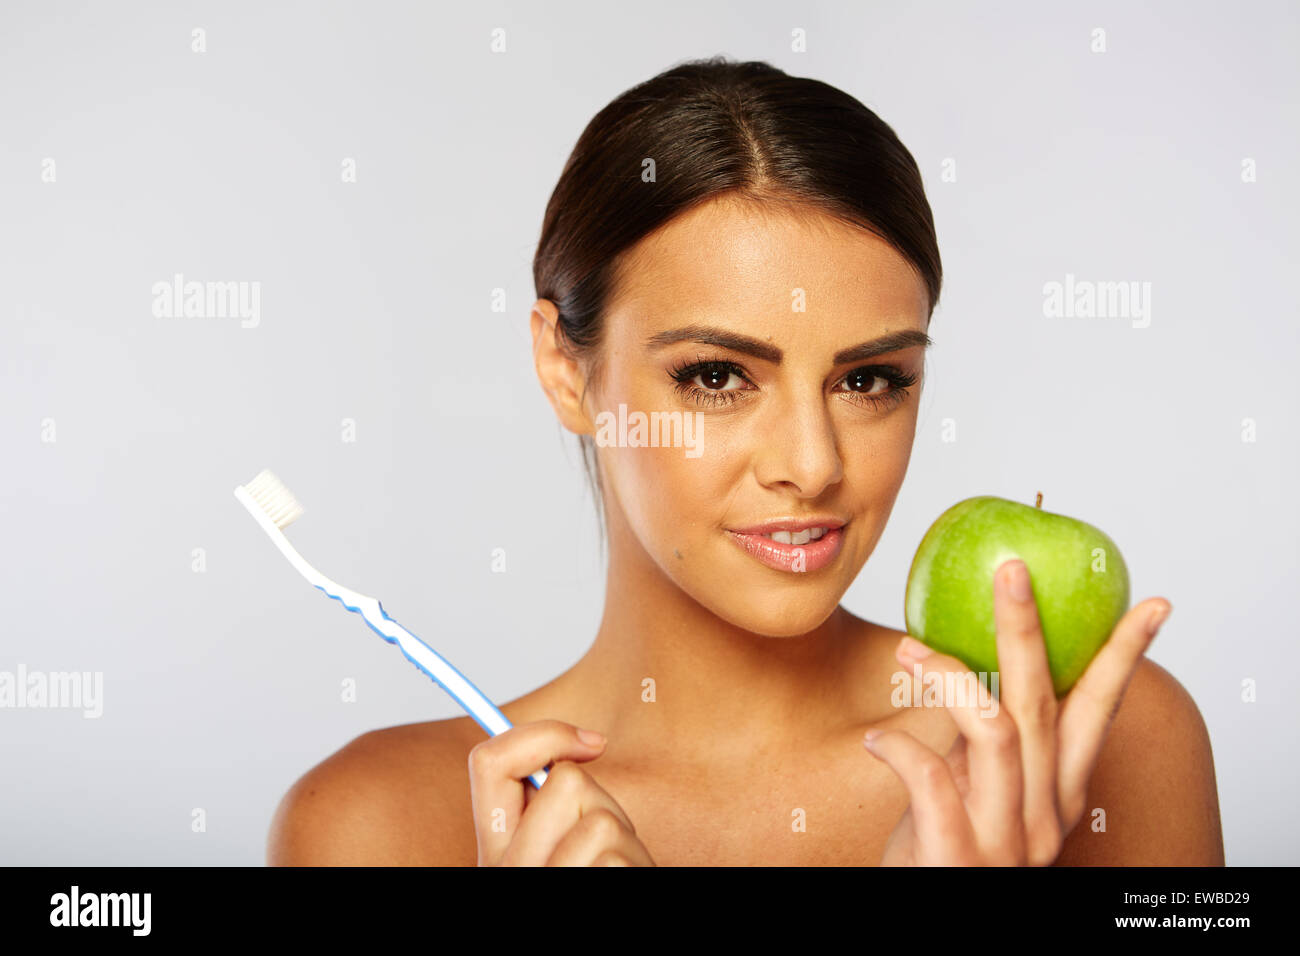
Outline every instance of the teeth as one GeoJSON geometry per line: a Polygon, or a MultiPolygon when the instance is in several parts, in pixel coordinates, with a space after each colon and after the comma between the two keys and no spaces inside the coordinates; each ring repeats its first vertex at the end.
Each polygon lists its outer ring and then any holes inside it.
{"type": "Polygon", "coordinates": [[[815,527],[796,532],[784,531],[772,532],[764,536],[778,543],[801,545],[805,544],[812,540],[817,540],[824,536],[828,530],[824,527],[815,527]]]}

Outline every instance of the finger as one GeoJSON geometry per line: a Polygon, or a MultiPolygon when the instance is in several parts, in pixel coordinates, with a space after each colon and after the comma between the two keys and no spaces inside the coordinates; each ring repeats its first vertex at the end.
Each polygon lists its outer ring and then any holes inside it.
{"type": "MultiPolygon", "coordinates": [[[[953,657],[936,652],[912,638],[908,637],[901,640],[896,655],[927,688],[942,689],[941,701],[967,741],[965,757],[969,784],[963,799],[980,845],[995,856],[1016,855],[1023,842],[1023,793],[1017,729],[1013,720],[989,690],[967,666],[953,657]]],[[[922,700],[930,699],[928,690],[922,700]]]]}
{"type": "Polygon", "coordinates": [[[584,741],[574,725],[555,720],[543,720],[514,727],[475,746],[469,753],[469,770],[472,807],[480,864],[497,865],[509,844],[522,817],[525,804],[525,778],[558,759],[589,760],[603,752],[604,742],[595,745],[584,741]]]}
{"type": "Polygon", "coordinates": [[[969,760],[967,738],[959,733],[945,757],[950,769],[959,794],[965,803],[970,792],[970,781],[969,760]]]}
{"type": "Polygon", "coordinates": [[[867,732],[874,735],[864,741],[867,749],[893,769],[908,790],[914,831],[923,849],[951,854],[955,858],[974,852],[975,840],[971,824],[945,759],[903,730],[878,730],[867,732]]]}
{"type": "Polygon", "coordinates": [[[1057,702],[1029,571],[1021,559],[1003,562],[995,576],[994,599],[1001,704],[1012,718],[1018,734],[1022,782],[1022,815],[1026,858],[1031,865],[1046,865],[1060,852],[1061,824],[1057,803],[1056,738],[1057,702]]]}
{"type": "Polygon", "coordinates": [[[634,833],[625,827],[618,816],[605,808],[599,808],[587,813],[563,836],[546,862],[546,866],[593,866],[602,853],[613,850],[630,862],[641,861],[636,865],[653,865],[648,853],[634,833]]]}
{"type": "Polygon", "coordinates": [[[561,760],[555,763],[542,787],[529,804],[502,859],[503,866],[544,866],[565,835],[587,815],[601,810],[613,817],[623,829],[635,833],[633,825],[619,804],[580,767],[571,761],[561,760]]]}
{"type": "Polygon", "coordinates": [[[1132,608],[1121,618],[1111,635],[1062,703],[1058,730],[1060,761],[1058,777],[1058,800],[1066,828],[1072,826],[1083,813],[1087,785],[1104,741],[1132,676],[1163,621],[1173,609],[1165,599],[1150,599],[1132,608]]]}

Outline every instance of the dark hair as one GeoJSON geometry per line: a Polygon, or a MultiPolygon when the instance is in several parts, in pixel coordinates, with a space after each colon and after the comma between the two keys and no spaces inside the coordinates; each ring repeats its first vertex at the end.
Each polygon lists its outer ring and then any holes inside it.
{"type": "MultiPolygon", "coordinates": [[[[723,196],[820,211],[864,228],[888,241],[915,267],[927,286],[931,315],[940,294],[942,270],[933,221],[916,162],[890,127],[856,98],[819,80],[791,76],[762,61],[736,62],[720,57],[684,62],[624,92],[597,113],[578,139],[547,205],[533,269],[537,297],[555,302],[563,347],[587,361],[588,385],[600,377],[595,359],[603,331],[603,314],[615,287],[622,254],[660,226],[703,202],[723,196]],[[643,160],[654,159],[655,181],[642,181],[643,160]]],[[[582,454],[603,524],[602,488],[592,440],[581,436],[582,454]]]]}

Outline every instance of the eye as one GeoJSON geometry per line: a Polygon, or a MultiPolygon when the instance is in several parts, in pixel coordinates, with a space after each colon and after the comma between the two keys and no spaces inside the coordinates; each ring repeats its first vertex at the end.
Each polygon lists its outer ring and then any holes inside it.
{"type": "Polygon", "coordinates": [[[691,381],[700,387],[712,390],[732,390],[743,386],[744,381],[742,377],[734,372],[724,368],[710,367],[696,374],[691,381]]]}
{"type": "Polygon", "coordinates": [[[680,394],[700,405],[728,404],[741,398],[745,392],[755,390],[741,367],[729,362],[700,360],[673,369],[670,375],[677,384],[675,388],[680,394]]]}
{"type": "Polygon", "coordinates": [[[864,368],[855,370],[847,374],[843,380],[849,391],[861,394],[877,394],[886,390],[892,384],[881,375],[864,368]]]}
{"type": "Polygon", "coordinates": [[[907,396],[909,387],[915,383],[917,376],[892,366],[869,366],[852,370],[838,384],[846,385],[845,394],[850,401],[879,408],[900,404],[907,396]]]}

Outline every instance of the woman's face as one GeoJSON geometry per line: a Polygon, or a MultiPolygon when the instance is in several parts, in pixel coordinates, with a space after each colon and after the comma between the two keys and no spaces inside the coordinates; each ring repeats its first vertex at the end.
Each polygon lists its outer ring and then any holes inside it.
{"type": "Polygon", "coordinates": [[[646,238],[625,261],[606,319],[601,376],[587,397],[611,520],[615,547],[637,548],[692,599],[738,627],[772,637],[804,634],[826,621],[871,554],[885,526],[908,465],[917,419],[929,311],[926,285],[901,254],[881,238],[822,214],[720,200],[695,208],[646,238]],[[766,539],[773,525],[812,529],[766,539]],[[645,414],[644,430],[638,432],[636,411],[645,414]]]}

